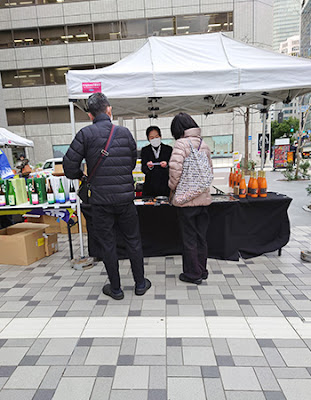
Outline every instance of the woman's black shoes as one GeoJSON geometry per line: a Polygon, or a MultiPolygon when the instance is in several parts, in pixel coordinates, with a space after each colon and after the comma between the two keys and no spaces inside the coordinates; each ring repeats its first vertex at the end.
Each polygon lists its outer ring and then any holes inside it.
{"type": "Polygon", "coordinates": [[[202,282],[202,278],[196,279],[192,279],[188,277],[183,273],[182,272],[179,276],[179,278],[181,281],[195,284],[200,285],[202,282]]]}
{"type": "Polygon", "coordinates": [[[117,300],[122,300],[124,298],[124,294],[122,290],[120,288],[120,292],[117,293],[113,291],[110,284],[106,284],[103,288],[102,290],[105,295],[109,296],[114,299],[117,300]]]}

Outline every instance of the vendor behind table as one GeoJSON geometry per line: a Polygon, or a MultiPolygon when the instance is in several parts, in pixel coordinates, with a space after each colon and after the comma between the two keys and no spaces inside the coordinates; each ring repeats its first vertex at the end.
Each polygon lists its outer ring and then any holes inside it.
{"type": "Polygon", "coordinates": [[[152,197],[159,196],[169,196],[170,191],[168,185],[169,169],[168,164],[172,151],[172,147],[161,143],[161,139],[162,137],[160,128],[157,126],[151,126],[147,128],[146,133],[147,138],[150,143],[148,146],[143,147],[141,152],[142,166],[142,171],[145,175],[145,182],[143,188],[143,197],[152,196],[152,197]]]}

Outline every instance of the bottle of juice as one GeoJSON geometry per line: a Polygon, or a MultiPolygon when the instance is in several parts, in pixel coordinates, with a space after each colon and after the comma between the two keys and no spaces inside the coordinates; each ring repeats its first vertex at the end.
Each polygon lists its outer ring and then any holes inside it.
{"type": "Polygon", "coordinates": [[[246,184],[245,179],[244,172],[242,172],[241,179],[239,185],[239,197],[241,198],[245,198],[246,196],[246,184]]]}
{"type": "Polygon", "coordinates": [[[257,198],[258,196],[258,185],[257,176],[256,172],[254,172],[252,185],[251,192],[251,197],[253,198],[257,198]]]}
{"type": "Polygon", "coordinates": [[[248,188],[247,193],[249,197],[251,195],[251,191],[253,179],[253,173],[251,170],[250,175],[250,176],[248,184],[248,188]]]}
{"type": "Polygon", "coordinates": [[[266,178],[265,174],[266,175],[264,171],[263,170],[263,175],[261,180],[261,184],[259,194],[259,196],[264,198],[267,197],[267,183],[266,178]]]}
{"type": "Polygon", "coordinates": [[[66,202],[65,193],[62,182],[61,178],[60,180],[60,183],[58,191],[58,195],[59,203],[64,203],[66,202]]]}
{"type": "Polygon", "coordinates": [[[10,207],[11,206],[15,206],[16,204],[16,197],[14,188],[12,182],[9,181],[8,198],[10,207]]]}
{"type": "Polygon", "coordinates": [[[233,185],[233,175],[232,168],[230,168],[229,183],[229,187],[231,187],[232,189],[233,185]]]}

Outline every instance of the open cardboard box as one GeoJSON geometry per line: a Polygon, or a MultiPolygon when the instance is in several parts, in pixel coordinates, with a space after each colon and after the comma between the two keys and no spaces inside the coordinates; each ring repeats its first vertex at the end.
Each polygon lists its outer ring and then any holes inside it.
{"type": "Polygon", "coordinates": [[[44,224],[23,223],[19,223],[4,229],[0,230],[0,264],[19,265],[29,265],[45,257],[45,244],[44,233],[48,225],[44,224]]]}

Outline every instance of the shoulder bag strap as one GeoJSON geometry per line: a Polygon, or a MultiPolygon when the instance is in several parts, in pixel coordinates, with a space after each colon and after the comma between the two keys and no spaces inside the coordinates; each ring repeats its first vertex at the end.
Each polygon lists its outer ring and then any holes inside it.
{"type": "Polygon", "coordinates": [[[115,125],[112,125],[112,128],[104,149],[101,150],[101,153],[98,159],[96,164],[93,168],[90,174],[87,178],[87,183],[90,183],[91,179],[93,178],[94,174],[99,166],[109,155],[109,149],[112,143],[115,129],[115,125]]]}

